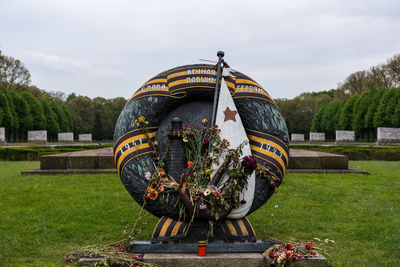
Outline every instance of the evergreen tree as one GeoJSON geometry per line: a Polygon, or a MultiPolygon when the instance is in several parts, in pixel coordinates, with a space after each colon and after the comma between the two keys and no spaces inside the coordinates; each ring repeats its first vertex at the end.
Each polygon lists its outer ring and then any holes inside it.
{"type": "Polygon", "coordinates": [[[27,103],[24,98],[23,98],[18,94],[14,91],[11,91],[10,94],[13,100],[13,102],[16,108],[15,111],[16,111],[16,115],[18,119],[18,129],[17,133],[20,140],[25,140],[26,138],[27,132],[32,126],[32,117],[30,111],[30,109],[27,103]]]}
{"type": "Polygon", "coordinates": [[[72,117],[69,112],[65,106],[61,106],[61,109],[65,115],[65,116],[67,120],[67,125],[66,132],[70,132],[74,131],[73,124],[73,122],[72,117]]]}
{"type": "Polygon", "coordinates": [[[42,99],[40,102],[42,106],[45,115],[46,120],[45,129],[47,130],[50,140],[56,140],[57,133],[60,132],[60,128],[58,123],[57,120],[57,116],[49,106],[46,101],[42,99]]]}
{"type": "Polygon", "coordinates": [[[397,98],[397,93],[398,89],[393,88],[391,89],[390,89],[385,92],[380,100],[379,105],[376,112],[374,116],[374,126],[377,127],[393,127],[392,120],[392,115],[393,115],[395,111],[396,105],[398,105],[397,98]]]}
{"type": "Polygon", "coordinates": [[[55,113],[57,117],[57,121],[59,125],[60,131],[61,132],[66,132],[70,131],[69,128],[68,121],[67,117],[65,113],[59,105],[52,101],[49,104],[49,106],[54,113],[55,113]]]}
{"type": "Polygon", "coordinates": [[[354,108],[356,102],[358,97],[356,94],[345,101],[341,110],[338,127],[341,130],[352,130],[352,124],[354,108]]]}
{"type": "Polygon", "coordinates": [[[35,98],[31,94],[27,92],[23,92],[22,94],[21,92],[21,97],[25,99],[25,100],[29,106],[32,118],[32,128],[27,130],[44,130],[46,126],[46,119],[43,110],[43,108],[39,101],[35,98]]]}
{"type": "Polygon", "coordinates": [[[6,136],[8,136],[9,131],[14,123],[13,121],[13,117],[9,107],[8,101],[6,96],[0,90],[0,126],[4,127],[6,132],[6,136]]]}
{"type": "Polygon", "coordinates": [[[324,130],[322,126],[322,115],[325,111],[326,107],[327,109],[327,104],[324,104],[320,106],[314,115],[313,119],[312,120],[312,124],[310,130],[310,132],[323,132],[324,130]]]}

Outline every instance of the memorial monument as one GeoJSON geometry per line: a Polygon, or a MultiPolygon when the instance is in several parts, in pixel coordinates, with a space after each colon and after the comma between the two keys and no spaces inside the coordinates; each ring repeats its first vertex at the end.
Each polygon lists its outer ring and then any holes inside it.
{"type": "MultiPolygon", "coordinates": [[[[253,228],[247,216],[256,210],[270,198],[282,182],[288,165],[289,153],[288,145],[289,137],[285,122],[275,103],[266,91],[256,82],[241,72],[231,69],[223,58],[223,52],[218,52],[219,62],[215,65],[201,64],[181,66],[162,72],[142,85],[128,101],[121,113],[115,127],[114,140],[114,161],[122,182],[131,196],[150,213],[161,219],[155,227],[151,242],[155,244],[186,243],[188,248],[199,241],[208,240],[208,244],[233,243],[255,243],[257,239],[253,228]]],[[[232,246],[229,251],[237,251],[238,247],[232,246]]]]}
{"type": "Polygon", "coordinates": [[[0,146],[4,146],[7,145],[5,137],[5,129],[4,127],[0,127],[0,146]]]}

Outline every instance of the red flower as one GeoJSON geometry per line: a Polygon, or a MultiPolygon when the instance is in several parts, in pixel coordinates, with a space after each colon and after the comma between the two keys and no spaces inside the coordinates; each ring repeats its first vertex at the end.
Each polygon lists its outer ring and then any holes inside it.
{"type": "Polygon", "coordinates": [[[286,250],[287,248],[289,251],[292,247],[292,244],[288,243],[285,245],[286,250]]]}
{"type": "Polygon", "coordinates": [[[243,199],[242,201],[241,199],[241,204],[245,204],[247,201],[243,199]]]}
{"type": "Polygon", "coordinates": [[[136,260],[141,261],[143,260],[143,254],[138,254],[135,258],[136,260]]]}
{"type": "Polygon", "coordinates": [[[189,161],[187,164],[188,168],[192,167],[194,164],[193,162],[189,161]]]}
{"type": "Polygon", "coordinates": [[[278,192],[279,191],[275,190],[274,193],[277,194],[278,192]]]}
{"type": "Polygon", "coordinates": [[[144,199],[146,200],[150,200],[150,197],[148,195],[144,195],[144,199]]]}
{"type": "Polygon", "coordinates": [[[214,190],[214,194],[218,196],[220,195],[220,192],[218,190],[214,190]]]}
{"type": "Polygon", "coordinates": [[[287,258],[289,258],[291,256],[291,252],[289,251],[288,251],[285,253],[287,258]]]}
{"type": "Polygon", "coordinates": [[[253,170],[255,170],[257,168],[257,164],[254,158],[250,156],[245,156],[242,160],[241,165],[246,168],[253,170]]]}
{"type": "Polygon", "coordinates": [[[295,256],[292,257],[292,262],[295,262],[297,259],[297,257],[295,256]]]}
{"type": "Polygon", "coordinates": [[[269,253],[269,258],[274,259],[275,258],[275,254],[272,252],[269,253]]]}

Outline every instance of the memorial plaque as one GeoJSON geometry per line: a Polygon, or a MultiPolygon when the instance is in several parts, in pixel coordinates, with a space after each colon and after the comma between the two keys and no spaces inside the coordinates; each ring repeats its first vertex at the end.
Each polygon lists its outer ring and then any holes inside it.
{"type": "Polygon", "coordinates": [[[3,146],[7,144],[5,140],[5,129],[4,127],[0,127],[0,146],[3,146]]]}
{"type": "Polygon", "coordinates": [[[300,134],[292,133],[291,136],[291,142],[294,143],[303,142],[305,141],[304,136],[304,134],[300,134]]]}
{"type": "Polygon", "coordinates": [[[73,143],[74,139],[73,141],[73,133],[71,132],[66,132],[64,133],[58,133],[58,142],[69,143],[73,143]]]}
{"type": "Polygon", "coordinates": [[[92,134],[79,134],[79,142],[88,143],[92,143],[92,134]]]}
{"type": "Polygon", "coordinates": [[[47,145],[47,131],[45,130],[41,130],[43,131],[28,131],[28,141],[29,143],[33,143],[47,145]]]}
{"type": "Polygon", "coordinates": [[[310,132],[310,144],[321,143],[325,142],[325,133],[310,132]]]}
{"type": "Polygon", "coordinates": [[[347,131],[339,130],[341,131],[336,131],[336,139],[335,144],[337,144],[337,145],[355,141],[355,132],[353,131],[347,131]]]}
{"type": "Polygon", "coordinates": [[[377,130],[377,145],[385,145],[397,143],[400,143],[400,128],[394,128],[378,127],[377,130]]]}

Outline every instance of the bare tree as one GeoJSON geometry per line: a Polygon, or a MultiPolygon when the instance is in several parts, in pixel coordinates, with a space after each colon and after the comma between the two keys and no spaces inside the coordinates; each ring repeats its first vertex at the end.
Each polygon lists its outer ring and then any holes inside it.
{"type": "Polygon", "coordinates": [[[0,49],[0,80],[4,86],[8,89],[15,88],[20,88],[18,87],[29,85],[31,81],[30,78],[31,76],[29,72],[21,61],[12,57],[3,55],[0,49]]]}
{"type": "Polygon", "coordinates": [[[397,54],[390,59],[388,60],[387,65],[388,70],[393,80],[393,81],[396,85],[396,86],[400,87],[400,54],[397,54]]]}

